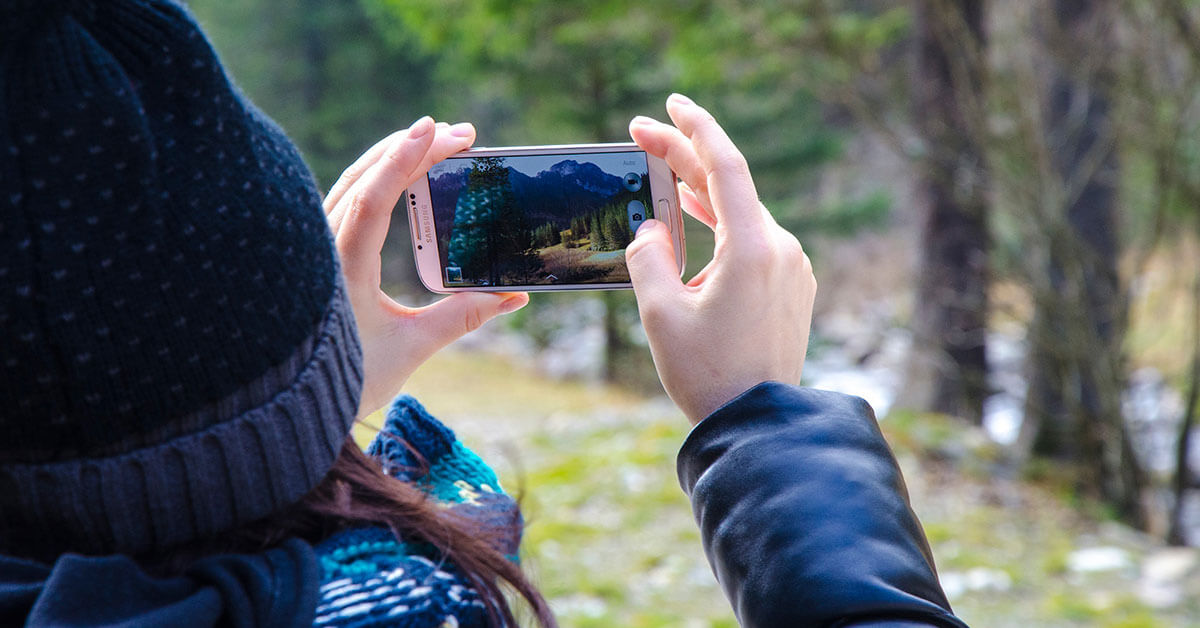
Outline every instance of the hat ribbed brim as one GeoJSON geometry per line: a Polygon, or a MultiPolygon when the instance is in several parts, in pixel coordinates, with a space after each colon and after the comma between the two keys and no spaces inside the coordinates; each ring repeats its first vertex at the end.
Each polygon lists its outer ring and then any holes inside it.
{"type": "MultiPolygon", "coordinates": [[[[300,499],[321,480],[334,463],[355,418],[362,386],[361,349],[344,287],[338,284],[327,312],[312,335],[291,357],[256,380],[246,391],[279,391],[264,402],[208,428],[118,456],[75,460],[49,464],[13,464],[0,466],[0,552],[34,558],[49,558],[68,551],[90,554],[124,553],[137,554],[217,534],[266,516],[300,499]]],[[[226,398],[205,409],[206,413],[244,405],[226,398]]]]}

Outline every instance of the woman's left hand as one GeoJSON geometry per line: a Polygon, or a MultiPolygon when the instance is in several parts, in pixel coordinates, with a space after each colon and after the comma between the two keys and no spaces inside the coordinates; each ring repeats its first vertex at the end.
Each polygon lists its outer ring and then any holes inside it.
{"type": "Polygon", "coordinates": [[[417,367],[439,350],[499,314],[515,311],[529,302],[527,293],[458,293],[424,307],[414,308],[399,304],[381,290],[381,253],[393,212],[405,189],[424,175],[432,165],[472,145],[476,130],[468,123],[448,125],[424,116],[410,127],[380,141],[346,169],[324,200],[324,208],[336,243],[364,354],[364,387],[357,418],[362,418],[390,402],[417,367]]]}

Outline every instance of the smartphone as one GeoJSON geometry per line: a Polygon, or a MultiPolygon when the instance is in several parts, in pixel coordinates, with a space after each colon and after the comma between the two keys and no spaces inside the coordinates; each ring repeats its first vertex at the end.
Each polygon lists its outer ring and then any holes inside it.
{"type": "Polygon", "coordinates": [[[432,166],[429,173],[406,191],[416,266],[421,282],[432,292],[487,291],[544,291],[631,288],[630,278],[625,262],[625,250],[640,224],[651,217],[665,223],[673,235],[676,261],[682,275],[685,263],[684,228],[677,194],[676,177],[664,160],[650,155],[631,143],[469,149],[432,166]]]}

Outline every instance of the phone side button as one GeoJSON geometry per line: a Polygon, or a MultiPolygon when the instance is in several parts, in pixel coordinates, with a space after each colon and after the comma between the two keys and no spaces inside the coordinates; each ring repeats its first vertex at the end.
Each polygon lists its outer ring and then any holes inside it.
{"type": "Polygon", "coordinates": [[[659,220],[665,222],[672,230],[676,227],[671,223],[670,212],[670,205],[668,199],[659,199],[657,204],[658,208],[658,211],[656,216],[659,220]]]}

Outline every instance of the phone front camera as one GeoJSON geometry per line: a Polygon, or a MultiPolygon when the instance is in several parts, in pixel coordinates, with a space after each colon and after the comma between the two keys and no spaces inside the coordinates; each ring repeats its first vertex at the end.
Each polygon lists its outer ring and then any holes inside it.
{"type": "Polygon", "coordinates": [[[423,246],[419,244],[418,243],[417,248],[418,250],[422,250],[423,248],[423,246]]]}

